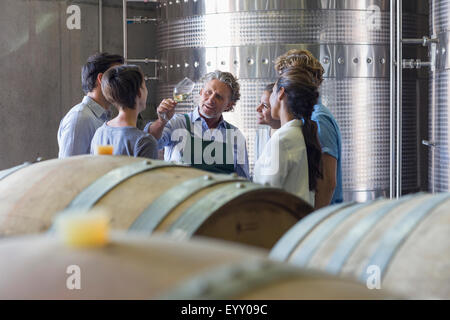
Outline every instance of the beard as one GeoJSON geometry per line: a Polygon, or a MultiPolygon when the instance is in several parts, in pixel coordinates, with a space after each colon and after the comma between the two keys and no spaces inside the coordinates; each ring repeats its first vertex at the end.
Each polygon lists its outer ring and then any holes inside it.
{"type": "Polygon", "coordinates": [[[203,112],[203,105],[200,105],[199,108],[199,112],[202,117],[209,119],[213,119],[217,118],[217,115],[215,116],[205,114],[205,112],[203,112]]]}

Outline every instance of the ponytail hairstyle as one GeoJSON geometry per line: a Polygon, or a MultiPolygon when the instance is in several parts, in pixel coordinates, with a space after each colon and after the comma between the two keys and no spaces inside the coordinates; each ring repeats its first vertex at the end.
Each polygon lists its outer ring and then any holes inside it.
{"type": "Polygon", "coordinates": [[[112,67],[103,74],[101,85],[102,92],[108,102],[119,108],[126,109],[124,108],[135,109],[136,107],[136,97],[138,96],[144,80],[144,76],[140,68],[134,65],[121,65],[112,67]]]}
{"type": "Polygon", "coordinates": [[[307,151],[308,168],[309,178],[309,190],[315,191],[317,186],[317,179],[323,178],[320,165],[322,152],[317,132],[317,125],[311,120],[311,116],[314,109],[314,105],[317,103],[319,95],[318,88],[314,75],[310,70],[296,66],[284,69],[274,86],[277,92],[283,87],[287,98],[287,104],[289,111],[293,114],[296,119],[302,120],[303,124],[302,129],[307,151]]]}

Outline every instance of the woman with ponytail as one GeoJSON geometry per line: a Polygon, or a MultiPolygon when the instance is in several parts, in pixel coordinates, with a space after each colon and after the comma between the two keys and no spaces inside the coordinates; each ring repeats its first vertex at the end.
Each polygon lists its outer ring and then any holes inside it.
{"type": "Polygon", "coordinates": [[[280,121],[281,127],[272,136],[255,164],[254,175],[255,182],[282,188],[302,198],[312,206],[314,206],[314,196],[317,186],[317,180],[322,177],[320,166],[321,154],[321,148],[317,134],[317,125],[310,118],[319,97],[318,88],[313,74],[308,69],[294,67],[284,69],[274,86],[270,97],[271,113],[272,118],[280,121]]]}

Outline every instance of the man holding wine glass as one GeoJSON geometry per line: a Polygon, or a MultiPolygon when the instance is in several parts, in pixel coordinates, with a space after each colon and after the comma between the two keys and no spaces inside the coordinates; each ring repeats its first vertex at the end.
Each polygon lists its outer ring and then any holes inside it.
{"type": "Polygon", "coordinates": [[[200,169],[218,173],[236,173],[241,177],[249,178],[248,157],[245,138],[238,129],[223,119],[222,113],[231,111],[240,97],[239,84],[231,73],[216,70],[205,75],[202,79],[203,85],[199,93],[200,99],[198,106],[191,112],[186,114],[175,114],[176,101],[169,98],[162,101],[157,109],[158,119],[148,124],[145,129],[157,139],[159,149],[165,148],[164,160],[185,163],[200,169]]]}

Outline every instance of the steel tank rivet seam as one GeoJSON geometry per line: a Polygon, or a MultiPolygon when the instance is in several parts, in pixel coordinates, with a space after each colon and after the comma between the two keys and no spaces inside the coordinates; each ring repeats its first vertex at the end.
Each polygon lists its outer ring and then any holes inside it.
{"type": "MultiPolygon", "coordinates": [[[[332,61],[328,61],[327,57],[321,59],[325,67],[330,63],[330,68],[326,68],[324,77],[327,78],[341,77],[346,78],[358,77],[362,78],[373,77],[387,78],[387,65],[383,62],[388,52],[388,47],[381,47],[376,50],[375,55],[371,55],[367,57],[367,53],[368,45],[354,45],[348,55],[344,56],[334,57],[332,61]],[[345,60],[354,61],[357,56],[361,56],[363,60],[365,58],[370,65],[374,59],[381,62],[376,64],[375,68],[368,69],[361,66],[349,68],[341,68],[335,69],[331,67],[334,65],[345,65],[345,60]]],[[[256,68],[256,74],[253,75],[256,79],[269,77],[273,73],[265,67],[267,60],[273,60],[277,57],[275,56],[259,60],[257,64],[254,57],[247,58],[247,66],[253,70],[253,66],[261,66],[256,68]]],[[[238,62],[230,57],[230,61],[220,60],[215,62],[210,60],[205,62],[208,67],[219,67],[224,61],[226,65],[238,62]]],[[[168,82],[178,82],[184,74],[174,73],[169,75],[168,82]]],[[[183,56],[195,56],[198,49],[194,48],[187,48],[183,50],[183,56]]],[[[323,45],[312,45],[306,48],[313,52],[318,50],[323,45]]],[[[237,77],[246,76],[242,72],[246,72],[245,67],[238,72],[237,77]]],[[[194,68],[190,67],[186,68],[188,74],[195,71],[195,62],[194,68]]],[[[224,47],[220,50],[235,50],[230,47],[224,47]]],[[[335,51],[343,45],[332,45],[336,47],[335,51]]],[[[275,47],[269,51],[276,52],[275,47]]],[[[178,63],[181,61],[173,61],[173,63],[178,63]]],[[[244,49],[244,47],[239,47],[239,50],[244,49]]],[[[256,46],[250,50],[256,50],[256,46]]],[[[268,48],[272,48],[270,45],[268,48]]],[[[169,56],[171,51],[169,50],[169,56]]]]}

